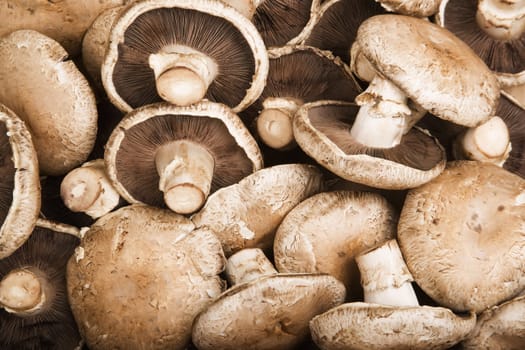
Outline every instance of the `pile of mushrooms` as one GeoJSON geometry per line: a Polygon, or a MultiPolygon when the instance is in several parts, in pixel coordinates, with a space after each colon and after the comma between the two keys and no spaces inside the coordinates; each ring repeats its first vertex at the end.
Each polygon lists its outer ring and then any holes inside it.
{"type": "Polygon", "coordinates": [[[0,349],[248,349],[525,349],[525,48],[525,0],[126,0],[22,2],[0,1],[0,349]]]}

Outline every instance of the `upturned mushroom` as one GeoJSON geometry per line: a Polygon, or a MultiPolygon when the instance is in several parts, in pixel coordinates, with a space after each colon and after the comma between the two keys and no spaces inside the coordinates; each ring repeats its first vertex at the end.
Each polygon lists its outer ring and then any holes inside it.
{"type": "Polygon", "coordinates": [[[413,280],[406,266],[396,240],[392,239],[380,247],[356,257],[364,291],[364,302],[356,302],[343,304],[313,318],[310,322],[310,328],[314,342],[322,349],[338,350],[349,349],[409,349],[413,350],[446,349],[466,338],[476,324],[476,314],[472,312],[464,315],[455,314],[449,309],[443,307],[421,306],[411,284],[413,280]]]}
{"type": "Polygon", "coordinates": [[[189,105],[205,99],[226,104],[237,112],[247,107],[259,96],[264,86],[268,69],[268,58],[265,45],[258,31],[250,21],[233,8],[219,1],[209,0],[152,0],[137,2],[128,6],[120,12],[110,31],[109,43],[101,69],[104,88],[110,100],[120,109],[126,112],[141,106],[164,100],[176,105],[189,105]]]}
{"type": "Polygon", "coordinates": [[[525,179],[493,164],[471,161],[450,161],[443,173],[430,182],[408,192],[398,223],[398,240],[408,267],[417,283],[425,293],[438,303],[455,311],[474,311],[478,313],[513,297],[525,288],[525,202],[525,179]]]}
{"type": "Polygon", "coordinates": [[[5,349],[73,349],[79,345],[81,338],[67,298],[66,283],[66,265],[69,258],[73,255],[75,247],[79,244],[79,231],[76,227],[40,219],[27,241],[11,255],[0,260],[0,329],[0,348],[5,349]]]}
{"type": "Polygon", "coordinates": [[[90,349],[124,348],[129,349],[184,349],[189,345],[193,318],[223,292],[225,284],[218,275],[223,270],[225,261],[220,243],[211,231],[203,229],[195,230],[190,220],[168,210],[140,205],[130,205],[107,214],[96,221],[85,234],[67,266],[67,290],[73,313],[82,336],[90,349]]]}
{"type": "Polygon", "coordinates": [[[0,102],[15,112],[27,125],[37,152],[40,172],[46,175],[61,175],[86,161],[96,139],[98,114],[94,95],[88,82],[72,61],[67,59],[67,53],[58,42],[33,30],[19,30],[0,38],[0,102]]]}
{"type": "Polygon", "coordinates": [[[38,217],[41,204],[41,199],[38,162],[31,136],[25,125],[12,110],[0,104],[0,237],[0,260],[10,255],[26,241],[32,232],[38,217]]]}
{"type": "Polygon", "coordinates": [[[240,349],[252,350],[275,349],[291,349],[306,339],[308,335],[308,323],[311,318],[342,303],[345,297],[345,288],[338,280],[327,274],[279,274],[259,248],[240,250],[228,259],[225,272],[232,287],[227,290],[197,316],[193,325],[192,336],[193,342],[199,350],[240,349]]]}
{"type": "Polygon", "coordinates": [[[210,227],[221,241],[226,257],[244,248],[260,248],[264,250],[271,250],[276,229],[286,215],[297,205],[307,198],[323,190],[323,177],[321,172],[316,166],[301,164],[284,164],[265,168],[257,171],[235,184],[220,189],[209,197],[203,208],[191,217],[197,227],[210,227]]]}
{"type": "Polygon", "coordinates": [[[227,107],[221,104],[204,101],[194,105],[185,107],[176,106],[166,103],[153,104],[136,109],[125,116],[112,133],[106,146],[105,159],[106,171],[114,186],[123,198],[130,203],[141,203],[161,207],[167,206],[175,212],[190,214],[201,208],[209,194],[220,188],[236,183],[246,176],[263,167],[261,154],[256,142],[238,116],[227,107]]]}

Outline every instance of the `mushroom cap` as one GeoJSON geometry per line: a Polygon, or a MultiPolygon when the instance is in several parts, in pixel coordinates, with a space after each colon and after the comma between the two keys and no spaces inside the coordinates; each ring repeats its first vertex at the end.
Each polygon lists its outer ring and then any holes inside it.
{"type": "Polygon", "coordinates": [[[74,315],[82,335],[90,349],[126,348],[183,349],[188,345],[191,335],[191,325],[195,316],[223,291],[224,284],[218,275],[223,269],[225,262],[220,243],[210,231],[196,230],[190,220],[168,210],[139,205],[130,205],[105,215],[95,222],[85,234],[79,247],[69,261],[67,268],[67,280],[68,294],[74,315]]]}
{"type": "Polygon", "coordinates": [[[0,218],[1,222],[0,231],[0,259],[5,258],[11,254],[27,240],[34,228],[41,206],[41,197],[37,156],[33,145],[31,136],[23,121],[18,118],[16,114],[0,103],[0,218]]]}
{"type": "Polygon", "coordinates": [[[391,12],[417,17],[427,17],[436,14],[438,11],[441,0],[375,0],[381,3],[384,8],[391,12]]]}
{"type": "Polygon", "coordinates": [[[481,59],[462,41],[446,29],[426,20],[415,17],[391,14],[385,14],[372,17],[363,22],[359,28],[356,40],[352,47],[352,55],[358,59],[364,58],[373,66],[375,70],[402,90],[408,97],[437,117],[459,124],[471,127],[486,121],[494,115],[500,93],[499,83],[496,77],[481,59]]]}
{"type": "Polygon", "coordinates": [[[201,144],[214,156],[215,163],[214,174],[211,187],[211,193],[222,187],[236,183],[246,176],[263,167],[262,155],[256,142],[237,115],[225,105],[212,102],[203,101],[196,104],[184,107],[163,103],[148,105],[134,110],[125,116],[111,134],[107,143],[104,157],[107,173],[114,186],[123,198],[130,203],[143,203],[154,206],[165,207],[163,193],[158,189],[159,177],[154,161],[155,153],[161,145],[178,139],[192,140],[201,144]]]}
{"type": "Polygon", "coordinates": [[[424,292],[439,304],[457,311],[471,310],[479,312],[514,296],[525,287],[525,194],[525,180],[518,176],[493,164],[471,161],[450,161],[441,175],[428,183],[408,192],[398,225],[398,241],[407,265],[415,280],[424,292]]]}
{"type": "Polygon", "coordinates": [[[318,101],[303,105],[294,116],[293,127],[295,140],[302,150],[324,167],[344,179],[382,189],[405,189],[418,186],[437,176],[445,166],[445,155],[444,150],[434,137],[424,131],[415,127],[404,135],[400,145],[389,149],[367,148],[354,141],[350,135],[350,128],[353,123],[359,107],[351,103],[336,101],[318,101]]]}
{"type": "Polygon", "coordinates": [[[315,166],[303,164],[284,164],[265,168],[257,171],[241,180],[236,184],[220,189],[209,197],[203,208],[191,217],[197,227],[210,227],[221,241],[226,257],[244,248],[260,248],[264,250],[271,249],[275,231],[287,213],[308,197],[322,190],[323,186],[323,177],[321,171],[315,166]]]}
{"type": "Polygon", "coordinates": [[[219,296],[209,307],[199,314],[194,323],[192,334],[193,343],[201,350],[214,349],[229,349],[233,348],[250,350],[275,349],[290,349],[302,341],[308,334],[308,322],[314,316],[332,308],[342,303],[345,297],[345,287],[333,277],[325,274],[274,274],[232,287],[219,296]]]}
{"type": "Polygon", "coordinates": [[[475,312],[464,315],[456,315],[451,310],[441,307],[418,306],[414,307],[398,307],[358,302],[341,305],[313,318],[310,322],[310,328],[314,342],[322,349],[338,350],[349,349],[383,349],[387,350],[406,349],[420,350],[435,349],[447,349],[465,338],[474,327],[476,322],[475,312]]]}
{"type": "Polygon", "coordinates": [[[273,248],[275,265],[279,272],[293,272],[328,273],[344,283],[349,293],[359,282],[359,273],[354,258],[358,255],[371,250],[394,238],[396,234],[397,216],[392,206],[379,194],[366,192],[342,191],[320,192],[301,202],[288,213],[276,231],[273,248]]]}
{"type": "Polygon", "coordinates": [[[268,58],[263,40],[253,24],[233,8],[219,1],[207,0],[149,0],[135,3],[130,5],[120,13],[111,30],[108,47],[102,67],[102,81],[109,98],[119,109],[128,112],[140,106],[162,101],[155,88],[155,75],[148,63],[149,54],[160,52],[161,48],[176,44],[188,46],[211,57],[218,66],[218,75],[211,83],[204,97],[212,101],[224,103],[237,112],[249,106],[260,94],[264,86],[268,70],[268,58]]]}
{"type": "Polygon", "coordinates": [[[40,172],[49,175],[61,175],[79,165],[86,160],[94,145],[96,139],[98,114],[94,95],[88,82],[72,61],[67,59],[67,53],[56,41],[33,30],[19,30],[0,39],[0,101],[17,114],[26,124],[32,135],[33,142],[38,156],[40,172]]]}

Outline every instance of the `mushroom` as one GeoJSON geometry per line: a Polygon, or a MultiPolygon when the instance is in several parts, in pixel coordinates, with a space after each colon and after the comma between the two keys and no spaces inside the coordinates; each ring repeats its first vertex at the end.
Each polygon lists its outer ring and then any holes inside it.
{"type": "Polygon", "coordinates": [[[31,136],[25,125],[12,110],[0,104],[0,226],[0,259],[8,257],[28,239],[36,223],[41,205],[41,200],[39,176],[37,156],[32,141],[31,136]]]}
{"type": "Polygon", "coordinates": [[[367,192],[343,191],[331,191],[318,193],[303,201],[292,209],[283,219],[276,232],[273,247],[275,265],[278,271],[284,273],[328,273],[344,283],[348,292],[348,297],[355,298],[359,297],[359,275],[355,261],[356,256],[373,249],[394,238],[396,233],[397,215],[391,205],[379,194],[367,192]]]}
{"type": "Polygon", "coordinates": [[[164,100],[177,105],[189,105],[204,99],[224,103],[238,112],[250,105],[261,94],[268,70],[268,60],[266,49],[258,31],[250,21],[231,7],[219,1],[207,0],[152,0],[137,2],[125,8],[118,16],[111,29],[109,43],[101,70],[103,84],[110,100],[120,109],[126,112],[141,106],[164,100]]]}
{"type": "Polygon", "coordinates": [[[442,0],[374,0],[379,3],[388,11],[406,15],[410,16],[421,17],[428,17],[433,15],[438,12],[439,6],[442,0]]]}
{"type": "Polygon", "coordinates": [[[37,152],[40,172],[46,175],[61,175],[79,165],[86,160],[93,147],[96,138],[98,117],[95,98],[88,82],[72,61],[67,59],[67,54],[60,44],[48,37],[33,30],[18,30],[0,39],[0,102],[15,112],[27,125],[37,152]]]}
{"type": "Polygon", "coordinates": [[[292,128],[292,118],[299,107],[306,102],[328,99],[346,101],[353,101],[361,90],[347,66],[329,52],[306,46],[285,46],[269,50],[270,66],[266,85],[261,95],[256,102],[241,114],[241,118],[249,125],[255,120],[257,134],[265,144],[272,148],[284,150],[291,148],[295,145],[292,128]]]}
{"type": "Polygon", "coordinates": [[[107,143],[105,157],[106,171],[114,186],[123,198],[130,203],[142,203],[162,207],[166,205],[175,212],[189,214],[198,210],[204,203],[209,194],[214,192],[219,188],[233,184],[262,167],[262,156],[256,142],[237,115],[224,105],[216,103],[204,101],[191,106],[181,107],[165,103],[154,104],[138,108],[126,115],[114,130],[107,143]]]}
{"type": "Polygon", "coordinates": [[[525,104],[525,96],[523,92],[525,88],[525,0],[442,0],[436,20],[441,26],[445,27],[470,46],[497,75],[503,89],[508,91],[523,104],[525,104]]]}
{"type": "Polygon", "coordinates": [[[194,226],[189,219],[168,210],[135,204],[121,208],[98,219],[85,234],[67,266],[67,290],[73,313],[79,326],[80,333],[90,349],[130,348],[185,349],[190,342],[192,322],[195,316],[215,299],[223,290],[225,285],[218,275],[223,270],[225,261],[220,243],[210,231],[204,229],[194,230],[194,226]]]}
{"type": "Polygon", "coordinates": [[[343,303],[345,296],[345,287],[332,276],[325,274],[279,274],[259,248],[240,250],[228,259],[225,272],[232,287],[227,290],[197,316],[193,325],[192,340],[199,350],[216,349],[237,349],[256,350],[269,349],[290,349],[299,344],[308,336],[308,322],[314,316],[343,303]]]}
{"type": "Polygon", "coordinates": [[[408,192],[398,225],[398,240],[408,267],[421,289],[437,303],[457,311],[474,311],[478,313],[511,298],[525,288],[525,225],[525,180],[518,176],[496,165],[475,161],[450,161],[442,174],[429,182],[408,192]]]}
{"type": "Polygon", "coordinates": [[[271,250],[276,229],[287,214],[297,205],[310,196],[322,190],[323,186],[323,176],[319,169],[315,166],[303,164],[285,164],[261,169],[246,177],[237,183],[220,189],[209,197],[203,208],[191,217],[197,227],[210,227],[221,241],[226,257],[244,248],[260,248],[264,250],[271,250]]]}
{"type": "Polygon", "coordinates": [[[413,350],[446,349],[463,340],[474,327],[476,322],[476,314],[457,315],[447,308],[442,307],[420,306],[411,283],[412,278],[406,266],[396,240],[392,239],[379,247],[356,258],[364,290],[364,302],[356,302],[343,304],[313,318],[310,322],[310,328],[314,342],[322,349],[338,350],[343,349],[409,349],[413,350]]]}
{"type": "Polygon", "coordinates": [[[30,237],[11,255],[0,260],[0,323],[2,331],[0,335],[0,348],[5,349],[72,349],[78,346],[81,339],[67,298],[65,274],[67,262],[79,242],[79,230],[71,226],[46,220],[39,219],[30,237]]]}

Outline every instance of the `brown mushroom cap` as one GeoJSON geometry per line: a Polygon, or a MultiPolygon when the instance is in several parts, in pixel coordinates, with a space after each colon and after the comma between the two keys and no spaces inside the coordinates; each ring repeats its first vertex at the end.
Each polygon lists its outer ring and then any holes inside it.
{"type": "Polygon", "coordinates": [[[127,7],[118,17],[111,30],[108,49],[102,67],[102,80],[110,100],[121,110],[128,112],[137,107],[156,102],[162,101],[156,90],[154,72],[150,67],[148,62],[150,54],[170,50],[170,46],[181,45],[192,48],[212,59],[218,65],[218,73],[207,89],[205,99],[223,103],[238,111],[242,110],[252,103],[261,93],[268,70],[268,59],[265,46],[259,33],[252,23],[234,9],[219,1],[205,0],[151,0],[138,2],[127,7]]]}
{"type": "Polygon", "coordinates": [[[33,30],[19,30],[0,39],[0,101],[15,112],[26,124],[32,135],[39,162],[40,172],[49,175],[61,175],[79,165],[86,160],[94,145],[97,131],[97,121],[98,117],[95,98],[88,82],[72,61],[66,59],[67,53],[56,41],[33,30]]]}
{"type": "Polygon", "coordinates": [[[419,349],[423,350],[432,349],[446,349],[464,339],[476,324],[476,315],[472,313],[463,316],[454,314],[451,310],[441,307],[420,306],[416,307],[401,307],[355,302],[341,305],[313,318],[310,322],[310,328],[314,342],[322,349],[338,350],[349,349],[383,349],[387,350],[398,349],[419,349]]]}
{"type": "Polygon", "coordinates": [[[141,205],[130,205],[104,216],[94,223],[85,234],[75,254],[69,261],[67,271],[68,293],[74,315],[82,335],[90,349],[129,348],[184,349],[190,341],[192,321],[196,315],[223,291],[224,284],[218,275],[223,269],[225,261],[220,243],[212,233],[203,229],[193,231],[194,227],[190,220],[170,211],[141,205]]]}
{"type": "Polygon", "coordinates": [[[457,161],[449,163],[441,175],[424,185],[409,191],[398,223],[398,240],[408,267],[418,285],[436,302],[457,311],[471,310],[478,312],[514,296],[525,288],[525,225],[525,180],[495,165],[472,161],[457,161]]]}
{"type": "Polygon", "coordinates": [[[322,190],[323,184],[323,175],[316,166],[301,164],[283,164],[261,169],[246,177],[236,184],[220,189],[209,197],[204,207],[191,218],[197,227],[210,227],[221,241],[226,257],[244,248],[252,248],[271,249],[275,231],[287,213],[302,201],[312,195],[322,190]]]}
{"type": "Polygon", "coordinates": [[[303,105],[298,111],[294,118],[294,136],[299,146],[320,164],[344,179],[383,189],[404,189],[418,186],[437,176],[445,166],[445,157],[444,150],[434,138],[426,132],[417,128],[411,128],[409,132],[403,136],[402,142],[398,146],[391,148],[370,148],[353,141],[350,135],[350,129],[355,119],[359,107],[350,103],[331,101],[319,101],[303,105]]]}
{"type": "Polygon", "coordinates": [[[0,220],[1,224],[0,231],[0,259],[5,258],[11,254],[27,240],[33,230],[40,211],[41,200],[39,176],[37,156],[32,141],[31,136],[24,123],[10,110],[0,103],[0,220]]]}

